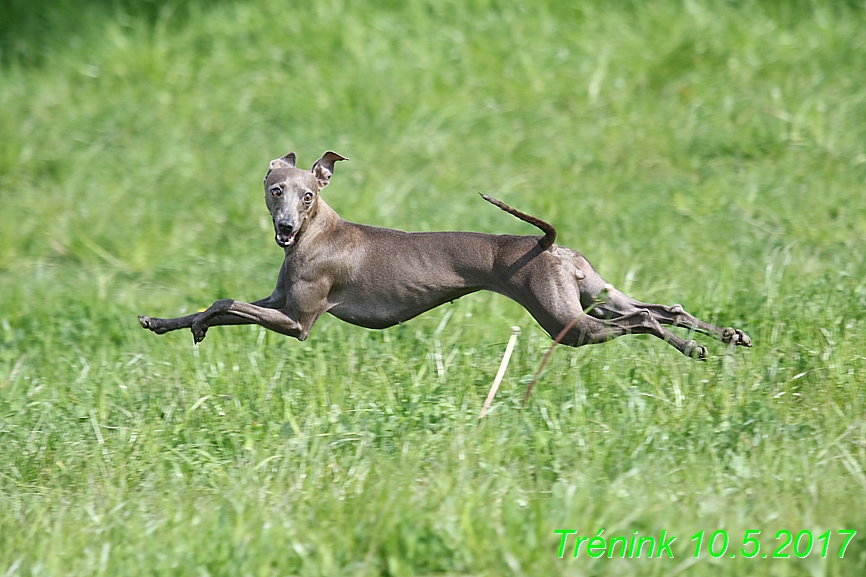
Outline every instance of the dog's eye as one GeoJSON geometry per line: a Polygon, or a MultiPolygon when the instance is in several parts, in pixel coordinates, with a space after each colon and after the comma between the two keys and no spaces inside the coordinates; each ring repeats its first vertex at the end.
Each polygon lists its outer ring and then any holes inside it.
{"type": "Polygon", "coordinates": [[[274,187],[270,189],[270,194],[271,192],[272,196],[277,197],[281,196],[283,190],[279,187],[274,187]]]}
{"type": "Polygon", "coordinates": [[[308,192],[304,194],[303,198],[303,202],[307,203],[307,204],[311,203],[314,197],[313,193],[309,192],[308,192]]]}

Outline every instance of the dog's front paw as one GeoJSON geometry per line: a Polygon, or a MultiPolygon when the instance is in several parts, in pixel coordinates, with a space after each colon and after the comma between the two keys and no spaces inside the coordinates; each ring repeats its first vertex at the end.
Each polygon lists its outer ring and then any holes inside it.
{"type": "Polygon", "coordinates": [[[708,356],[708,349],[704,346],[698,344],[695,340],[690,340],[686,342],[685,351],[684,351],[686,355],[697,360],[706,360],[708,356]]]}
{"type": "Polygon", "coordinates": [[[204,340],[207,334],[208,326],[204,323],[194,322],[191,328],[192,333],[195,345],[204,340]]]}
{"type": "Polygon", "coordinates": [[[750,338],[746,333],[741,330],[729,327],[724,330],[722,337],[722,342],[735,345],[751,347],[752,343],[750,338]]]}
{"type": "Polygon", "coordinates": [[[160,323],[161,319],[153,318],[146,316],[142,316],[138,316],[139,322],[142,328],[148,329],[157,334],[163,334],[167,331],[165,327],[160,323]]]}

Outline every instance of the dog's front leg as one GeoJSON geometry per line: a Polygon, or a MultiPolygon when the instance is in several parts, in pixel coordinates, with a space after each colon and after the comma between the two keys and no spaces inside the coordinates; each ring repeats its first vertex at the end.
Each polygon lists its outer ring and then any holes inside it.
{"type": "MultiPolygon", "coordinates": [[[[296,338],[302,341],[306,339],[312,327],[321,315],[329,309],[329,295],[332,285],[330,278],[326,275],[320,275],[311,281],[295,281],[291,285],[281,282],[268,302],[272,306],[261,306],[261,302],[247,303],[230,299],[224,299],[217,301],[208,309],[195,318],[190,327],[196,344],[204,340],[208,327],[223,324],[257,324],[275,332],[296,338]]],[[[281,272],[281,281],[285,280],[281,272]]]]}
{"type": "MultiPolygon", "coordinates": [[[[180,329],[191,328],[197,319],[198,319],[207,311],[174,318],[163,318],[151,317],[142,315],[138,317],[141,326],[157,334],[161,334],[180,329]]],[[[225,313],[209,319],[208,326],[238,325],[245,324],[252,324],[256,322],[246,318],[225,313]]],[[[270,296],[252,303],[254,305],[267,308],[282,308],[285,304],[285,295],[281,295],[276,292],[270,296]]]]}
{"type": "Polygon", "coordinates": [[[290,310],[268,308],[230,299],[223,299],[216,302],[206,311],[197,315],[191,326],[194,340],[197,344],[203,340],[209,327],[224,324],[257,324],[278,333],[305,340],[313,324],[321,313],[304,322],[293,317],[290,310]]]}
{"type": "MultiPolygon", "coordinates": [[[[180,329],[192,328],[194,323],[208,311],[203,311],[181,317],[171,318],[162,318],[143,316],[138,317],[141,326],[157,334],[161,334],[180,329]]],[[[285,263],[282,264],[275,289],[269,296],[250,303],[256,306],[271,309],[281,309],[286,306],[287,294],[285,283],[285,263]]],[[[230,313],[215,313],[207,317],[207,326],[217,326],[251,324],[255,324],[256,321],[242,316],[236,316],[230,313]]]]}

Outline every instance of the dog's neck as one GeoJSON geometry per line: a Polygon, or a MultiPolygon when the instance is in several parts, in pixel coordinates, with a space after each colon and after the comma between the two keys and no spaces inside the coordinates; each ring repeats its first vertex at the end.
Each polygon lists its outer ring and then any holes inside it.
{"type": "Polygon", "coordinates": [[[315,205],[309,216],[304,223],[304,226],[299,235],[299,241],[295,246],[286,248],[286,255],[293,249],[317,243],[319,239],[328,238],[336,227],[338,227],[342,219],[320,196],[316,201],[315,205]]]}

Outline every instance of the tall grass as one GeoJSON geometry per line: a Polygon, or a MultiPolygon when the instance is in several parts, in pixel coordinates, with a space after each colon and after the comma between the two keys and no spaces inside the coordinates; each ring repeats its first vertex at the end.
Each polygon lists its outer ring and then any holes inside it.
{"type": "Polygon", "coordinates": [[[866,204],[866,21],[863,4],[831,2],[355,2],[257,2],[89,3],[15,8],[0,30],[0,452],[0,572],[7,575],[104,574],[319,575],[500,574],[553,575],[861,575],[866,567],[866,204]],[[561,244],[582,250],[609,281],[644,301],[680,303],[701,318],[749,331],[756,347],[733,352],[714,342],[709,362],[693,363],[660,341],[630,336],[592,349],[557,349],[524,410],[519,401],[550,341],[523,309],[497,295],[475,294],[388,331],[367,331],[324,317],[304,344],[253,327],[215,328],[197,348],[187,333],[157,337],[138,328],[135,314],[170,316],[194,311],[223,296],[253,301],[271,292],[282,254],[273,242],[259,184],[269,160],[294,149],[308,165],[326,148],[346,155],[324,197],[347,220],[410,229],[535,233],[477,198],[479,190],[556,224],[561,244]],[[606,536],[676,534],[673,560],[557,558],[558,528],[593,536],[603,527],[606,536]],[[750,529],[760,529],[762,550],[773,554],[776,532],[859,530],[841,560],[835,532],[827,558],[745,559],[739,552],[750,529]],[[476,419],[513,323],[524,329],[491,414],[481,423],[476,419]],[[692,534],[727,530],[735,556],[693,558],[692,534]]]}

